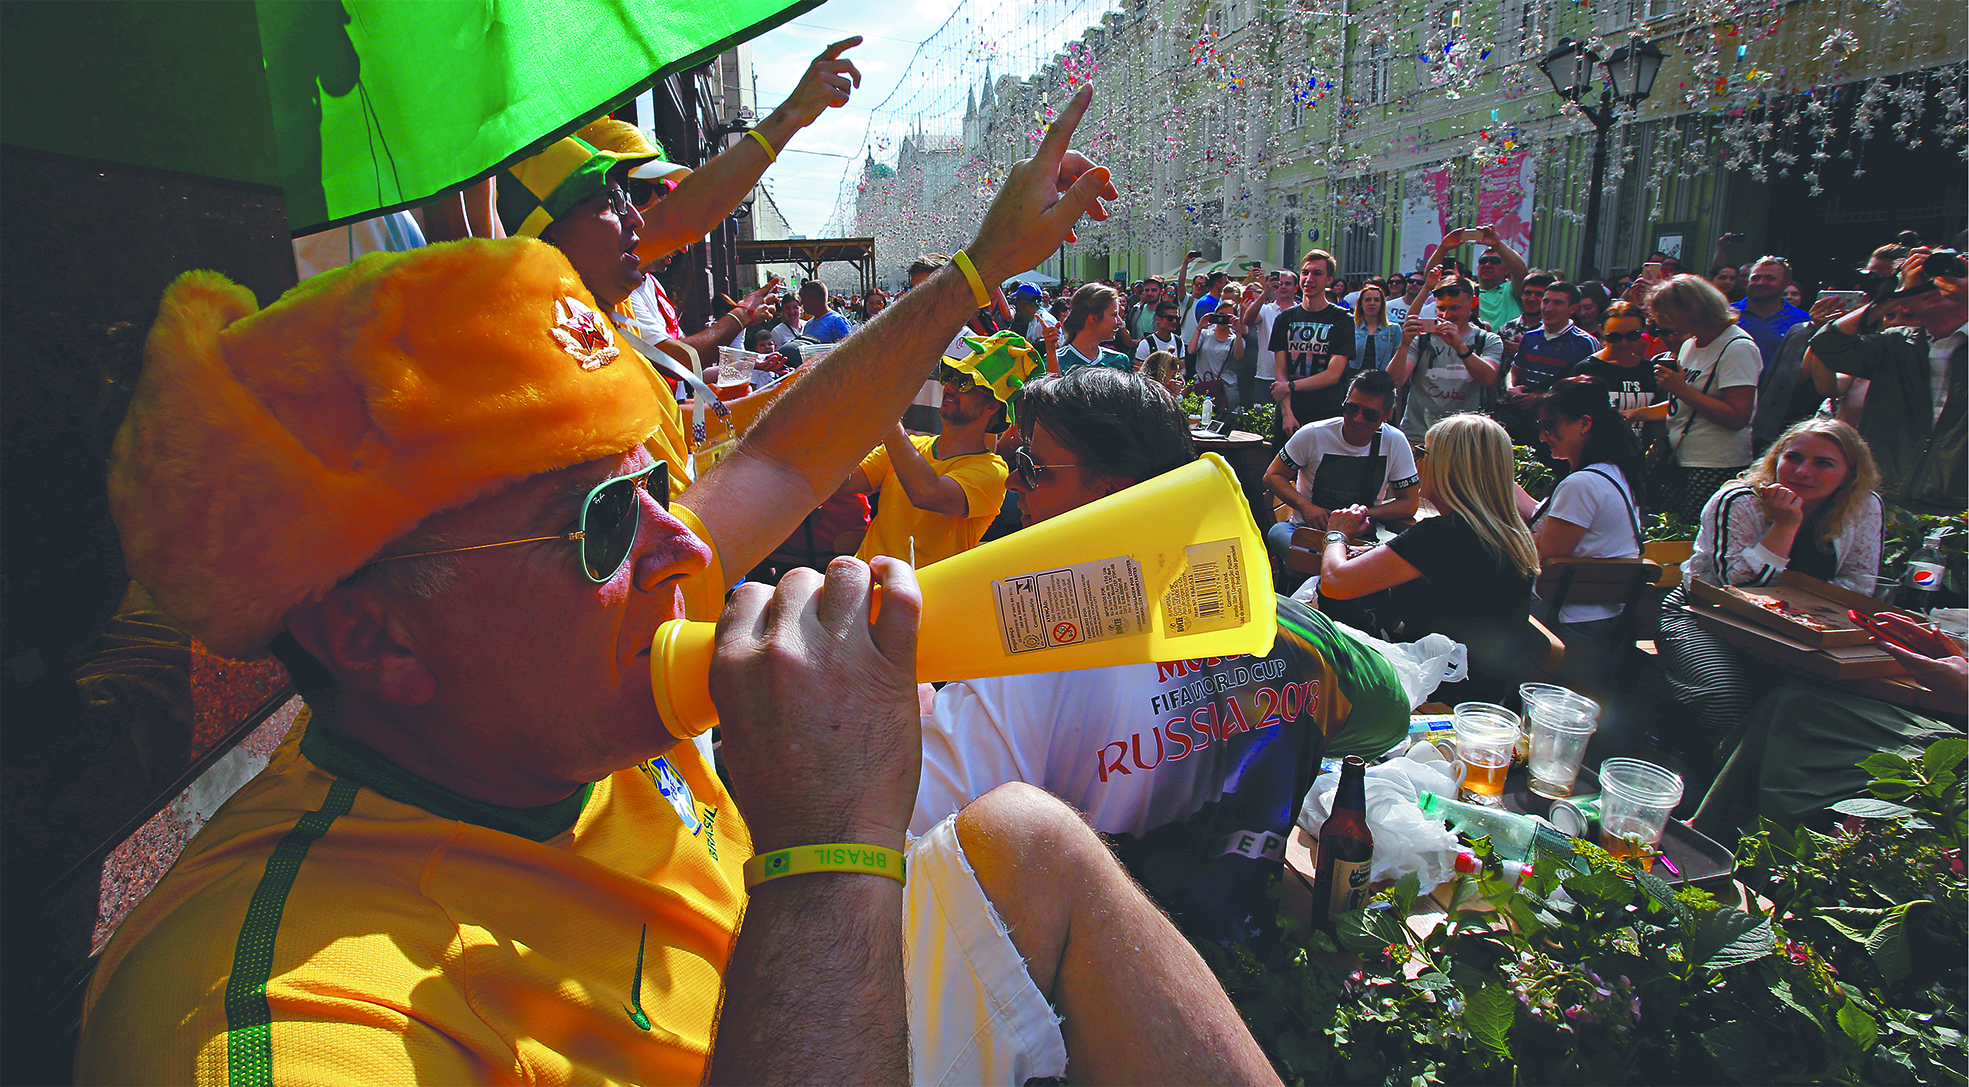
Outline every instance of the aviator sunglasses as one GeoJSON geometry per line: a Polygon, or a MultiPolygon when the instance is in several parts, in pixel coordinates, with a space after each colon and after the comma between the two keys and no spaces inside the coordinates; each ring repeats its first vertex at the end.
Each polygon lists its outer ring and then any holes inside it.
{"type": "Polygon", "coordinates": [[[1078,464],[1044,465],[1036,463],[1032,457],[1029,445],[1019,445],[1012,450],[1010,468],[1017,473],[1027,489],[1036,488],[1043,473],[1049,470],[1065,470],[1087,466],[1078,464]]]}
{"type": "Polygon", "coordinates": [[[670,482],[665,461],[658,461],[638,471],[608,479],[590,490],[585,498],[574,530],[561,534],[388,556],[364,565],[352,578],[375,566],[392,561],[550,541],[579,542],[585,575],[596,584],[608,582],[620,569],[634,545],[642,517],[637,492],[649,492],[663,508],[668,509],[670,482]]]}

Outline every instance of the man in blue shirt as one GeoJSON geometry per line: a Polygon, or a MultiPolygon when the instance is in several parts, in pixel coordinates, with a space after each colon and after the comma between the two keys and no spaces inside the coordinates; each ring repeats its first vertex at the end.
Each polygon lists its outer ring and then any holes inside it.
{"type": "Polygon", "coordinates": [[[1547,285],[1539,297],[1541,325],[1525,334],[1510,371],[1510,388],[1541,394],[1576,364],[1599,350],[1600,344],[1592,335],[1579,328],[1572,320],[1580,297],[1577,285],[1556,280],[1547,285]]]}
{"type": "Polygon", "coordinates": [[[837,342],[847,336],[851,330],[847,321],[842,315],[828,308],[826,286],[817,280],[810,280],[800,285],[799,296],[805,321],[800,334],[821,343],[828,344],[837,342]]]}
{"type": "Polygon", "coordinates": [[[1791,280],[1788,262],[1779,257],[1766,256],[1751,265],[1745,298],[1733,304],[1741,313],[1737,326],[1753,337],[1762,355],[1762,373],[1768,376],[1778,355],[1780,341],[1791,327],[1809,320],[1809,312],[1785,301],[1783,293],[1791,280]]]}

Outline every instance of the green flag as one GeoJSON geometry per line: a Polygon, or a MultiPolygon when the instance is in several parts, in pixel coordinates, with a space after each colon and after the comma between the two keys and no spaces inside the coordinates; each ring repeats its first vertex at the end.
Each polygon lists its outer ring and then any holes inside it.
{"type": "Polygon", "coordinates": [[[417,203],[484,176],[504,162],[624,103],[657,78],[694,66],[809,9],[821,0],[429,0],[226,0],[219,2],[5,4],[6,142],[63,153],[283,187],[292,231],[300,234],[417,203]]]}

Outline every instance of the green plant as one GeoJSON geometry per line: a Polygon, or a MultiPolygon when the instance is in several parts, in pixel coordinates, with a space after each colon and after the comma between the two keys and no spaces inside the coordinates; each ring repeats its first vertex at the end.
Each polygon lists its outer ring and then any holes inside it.
{"type": "Polygon", "coordinates": [[[1260,435],[1270,435],[1277,425],[1278,415],[1277,404],[1268,402],[1249,407],[1243,410],[1243,424],[1239,428],[1260,435]]]}
{"type": "Polygon", "coordinates": [[[1201,393],[1191,391],[1183,394],[1179,399],[1179,403],[1186,413],[1193,416],[1201,415],[1204,399],[1201,393]]]}
{"type": "Polygon", "coordinates": [[[1201,949],[1288,1083],[1752,1083],[1791,1082],[1964,1083],[1965,883],[1959,866],[1965,823],[1963,740],[1950,738],[1913,760],[1877,754],[1862,764],[1875,774],[1874,797],[1841,805],[1842,814],[1860,816],[1837,836],[1767,827],[1744,841],[1743,875],[1775,904],[1769,911],[1726,904],[1698,889],[1676,889],[1585,842],[1575,842],[1585,873],[1542,856],[1517,890],[1487,871],[1452,885],[1446,914],[1418,914],[1416,881],[1409,876],[1359,911],[1338,917],[1335,934],[1295,934],[1284,916],[1276,941],[1226,950],[1211,944],[1201,949]]]}
{"type": "Polygon", "coordinates": [[[1683,520],[1679,515],[1673,512],[1647,514],[1644,525],[1644,534],[1646,542],[1679,541],[1692,541],[1696,534],[1696,527],[1683,520]]]}
{"type": "Polygon", "coordinates": [[[1881,1033],[1867,1072],[1872,1082],[1964,1082],[1965,961],[1969,961],[1969,883],[1963,875],[1962,847],[1969,834],[1969,798],[1963,780],[1969,741],[1951,736],[1937,741],[1912,760],[1887,751],[1872,754],[1858,764],[1874,775],[1873,796],[1842,801],[1832,809],[1848,817],[1835,834],[1780,827],[1766,821],[1757,833],[1745,837],[1739,851],[1740,875],[1773,903],[1789,934],[1822,951],[1857,1005],[1873,1017],[1881,1033]]]}
{"type": "Polygon", "coordinates": [[[1528,446],[1517,445],[1513,447],[1517,481],[1533,499],[1542,501],[1549,496],[1556,485],[1557,478],[1552,468],[1537,458],[1535,450],[1528,446]]]}

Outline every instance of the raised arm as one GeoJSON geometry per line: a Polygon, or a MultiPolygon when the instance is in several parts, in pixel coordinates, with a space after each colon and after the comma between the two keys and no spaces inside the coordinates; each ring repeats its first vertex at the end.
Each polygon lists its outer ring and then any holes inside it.
{"type": "Polygon", "coordinates": [[[1522,292],[1523,280],[1529,271],[1526,260],[1503,240],[1493,225],[1483,225],[1474,230],[1479,243],[1498,253],[1502,260],[1506,275],[1512,284],[1513,297],[1522,311],[1525,307],[1522,292]]]}
{"type": "Polygon", "coordinates": [[[891,467],[911,504],[921,510],[950,515],[960,515],[968,512],[969,504],[963,486],[955,479],[940,475],[923,457],[899,422],[894,425],[885,441],[891,467]]]}
{"type": "MultiPolygon", "coordinates": [[[[757,140],[748,135],[698,168],[646,213],[640,252],[660,255],[696,242],[712,231],[755,186],[773,160],[757,140]]],[[[827,107],[844,105],[862,77],[855,65],[841,54],[863,41],[859,35],[833,43],[813,60],[790,96],[753,129],[778,151],[783,151],[795,134],[812,123],[827,107]]]]}
{"type": "MultiPolygon", "coordinates": [[[[930,375],[953,336],[977,310],[977,302],[963,272],[952,262],[845,340],[773,405],[744,437],[737,449],[676,500],[700,520],[715,546],[726,584],[750,570],[882,439],[930,375]]],[[[1106,219],[1102,200],[1116,197],[1108,172],[1066,146],[1092,95],[1085,87],[1066,107],[1033,157],[1013,167],[968,252],[987,286],[1038,263],[1075,235],[1073,227],[1083,213],[1106,219]]]]}

